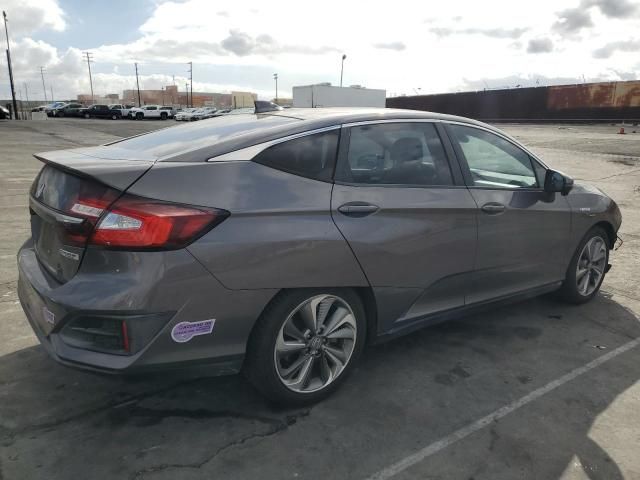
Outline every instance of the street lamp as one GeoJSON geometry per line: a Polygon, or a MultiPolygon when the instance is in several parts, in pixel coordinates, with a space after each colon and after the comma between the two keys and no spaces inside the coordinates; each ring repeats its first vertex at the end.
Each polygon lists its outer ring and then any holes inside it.
{"type": "Polygon", "coordinates": [[[340,83],[340,87],[342,87],[343,83],[343,75],[344,61],[346,58],[347,57],[346,54],[343,54],[342,57],[341,68],[340,83]]]}
{"type": "Polygon", "coordinates": [[[278,99],[278,74],[274,72],[273,77],[275,81],[275,102],[277,105],[278,99]]]}

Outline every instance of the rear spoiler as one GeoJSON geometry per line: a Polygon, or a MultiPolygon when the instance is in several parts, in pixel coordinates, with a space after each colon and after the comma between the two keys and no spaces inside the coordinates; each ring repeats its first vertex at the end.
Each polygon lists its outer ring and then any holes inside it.
{"type": "MultiPolygon", "coordinates": [[[[44,163],[69,172],[74,175],[91,179],[113,188],[123,191],[129,187],[151,168],[155,162],[155,158],[143,159],[126,159],[121,149],[117,149],[101,147],[86,148],[66,150],[51,151],[34,154],[34,157],[44,163]]],[[[136,152],[127,152],[131,154],[136,152]]]]}

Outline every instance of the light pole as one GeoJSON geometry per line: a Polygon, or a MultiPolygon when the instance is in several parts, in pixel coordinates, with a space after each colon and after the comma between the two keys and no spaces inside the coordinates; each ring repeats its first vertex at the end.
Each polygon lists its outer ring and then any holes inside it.
{"type": "Polygon", "coordinates": [[[344,86],[343,85],[343,77],[344,61],[346,58],[347,57],[346,54],[343,54],[342,57],[341,68],[340,83],[340,87],[344,86]]]}
{"type": "Polygon", "coordinates": [[[277,105],[278,101],[278,74],[274,72],[273,77],[275,81],[275,102],[277,105]]]}
{"type": "Polygon", "coordinates": [[[190,85],[191,103],[190,107],[193,108],[193,62],[188,62],[189,67],[190,67],[188,72],[190,76],[190,80],[189,81],[190,85]]]}
{"type": "Polygon", "coordinates": [[[47,103],[47,97],[45,84],[44,77],[44,70],[45,70],[43,66],[40,66],[40,70],[42,81],[43,90],[44,94],[45,103],[47,103]]]}
{"type": "Polygon", "coordinates": [[[7,24],[7,16],[5,11],[3,11],[4,24],[5,28],[7,47],[6,54],[7,58],[9,75],[13,106],[13,116],[16,121],[18,119],[17,106],[13,76],[11,60],[9,40],[7,24]]]}

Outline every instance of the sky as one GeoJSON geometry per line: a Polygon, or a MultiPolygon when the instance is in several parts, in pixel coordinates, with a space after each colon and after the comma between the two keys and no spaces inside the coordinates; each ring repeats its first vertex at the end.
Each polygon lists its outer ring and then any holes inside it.
{"type": "MultiPolygon", "coordinates": [[[[640,75],[640,0],[554,0],[550,1],[460,0],[449,2],[395,0],[391,2],[330,0],[312,2],[249,0],[230,2],[199,0],[0,0],[0,6],[7,14],[16,89],[21,98],[44,99],[40,70],[43,66],[48,98],[69,99],[90,91],[87,64],[82,52],[91,52],[94,91],[97,96],[135,88],[134,62],[138,63],[141,88],[158,88],[175,83],[183,91],[188,80],[188,62],[193,62],[194,91],[254,91],[264,100],[275,97],[274,73],[278,73],[278,97],[289,97],[293,86],[324,82],[339,84],[342,54],[347,55],[344,65],[344,84],[386,89],[388,96],[587,82],[638,79],[640,75]]],[[[4,60],[0,69],[0,98],[10,97],[8,73],[4,60]]],[[[0,43],[7,48],[3,35],[0,43]]]]}

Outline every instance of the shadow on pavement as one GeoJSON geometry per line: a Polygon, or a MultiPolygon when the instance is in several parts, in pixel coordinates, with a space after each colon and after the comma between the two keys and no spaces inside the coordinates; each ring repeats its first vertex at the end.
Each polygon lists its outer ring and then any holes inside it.
{"type": "MultiPolygon", "coordinates": [[[[279,410],[265,403],[241,377],[196,378],[176,373],[133,379],[99,376],[61,367],[49,359],[40,347],[27,348],[0,358],[0,468],[0,478],[168,478],[363,478],[639,336],[640,326],[634,313],[602,294],[590,304],[581,307],[565,306],[545,297],[442,324],[380,346],[370,347],[353,375],[332,398],[309,409],[279,410]]],[[[639,349],[633,349],[523,408],[398,476],[426,478],[424,469],[436,478],[558,478],[577,455],[588,478],[616,480],[624,476],[606,451],[588,436],[595,418],[640,377],[639,349]]]]}

